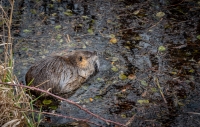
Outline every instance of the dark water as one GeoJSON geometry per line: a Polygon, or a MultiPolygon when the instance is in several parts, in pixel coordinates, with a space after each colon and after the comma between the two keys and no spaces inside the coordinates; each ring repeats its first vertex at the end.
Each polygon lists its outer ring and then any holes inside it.
{"type": "MultiPolygon", "coordinates": [[[[99,73],[87,82],[69,99],[74,101],[93,112],[105,118],[125,124],[130,118],[135,117],[128,126],[166,126],[181,127],[189,126],[198,127],[200,124],[200,116],[194,113],[200,113],[200,81],[199,77],[200,71],[200,36],[198,40],[200,33],[200,5],[199,1],[178,1],[174,2],[165,0],[155,0],[143,1],[124,0],[120,1],[110,0],[92,0],[94,1],[80,0],[75,1],[67,0],[56,0],[36,1],[32,0],[24,1],[16,1],[15,11],[13,17],[14,56],[15,60],[15,72],[20,82],[24,82],[24,76],[27,70],[35,60],[41,59],[48,55],[54,54],[63,51],[80,49],[92,50],[96,50],[99,54],[101,66],[99,73]],[[163,45],[166,49],[163,53],[158,48],[163,45]],[[112,38],[117,39],[117,41],[110,40],[112,38]],[[166,15],[160,16],[164,13],[166,15]]],[[[63,102],[59,107],[56,112],[64,115],[87,119],[103,126],[114,126],[91,116],[78,108],[63,102]]],[[[49,116],[50,122],[45,122],[45,126],[65,124],[73,121],[65,118],[58,118],[49,116]]]]}

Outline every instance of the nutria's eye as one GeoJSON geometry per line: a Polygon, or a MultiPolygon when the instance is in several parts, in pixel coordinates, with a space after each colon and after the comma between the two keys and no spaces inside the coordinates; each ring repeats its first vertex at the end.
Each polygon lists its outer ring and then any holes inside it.
{"type": "Polygon", "coordinates": [[[81,55],[79,58],[79,61],[83,61],[81,60],[83,59],[81,55]]]}

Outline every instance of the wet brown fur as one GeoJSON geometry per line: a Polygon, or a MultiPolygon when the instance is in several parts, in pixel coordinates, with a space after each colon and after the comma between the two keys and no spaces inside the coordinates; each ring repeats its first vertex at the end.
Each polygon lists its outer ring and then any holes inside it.
{"type": "Polygon", "coordinates": [[[32,80],[31,86],[35,86],[41,89],[46,90],[51,89],[50,92],[57,94],[69,93],[79,88],[83,82],[84,82],[99,69],[99,60],[97,55],[95,52],[83,51],[73,51],[61,56],[51,56],[41,60],[41,61],[37,62],[30,68],[26,74],[26,84],[29,84],[32,80]]]}

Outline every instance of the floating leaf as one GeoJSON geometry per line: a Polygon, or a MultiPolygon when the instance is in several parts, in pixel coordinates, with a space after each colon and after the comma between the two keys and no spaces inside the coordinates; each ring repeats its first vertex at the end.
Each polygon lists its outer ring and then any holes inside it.
{"type": "Polygon", "coordinates": [[[60,39],[59,42],[62,43],[63,41],[63,39],[60,39]]]}
{"type": "Polygon", "coordinates": [[[189,71],[190,73],[194,73],[194,69],[190,69],[189,71]]]}
{"type": "Polygon", "coordinates": [[[48,4],[49,9],[50,8],[53,8],[54,5],[52,4],[48,4]]]}
{"type": "Polygon", "coordinates": [[[45,100],[47,99],[43,100],[43,102],[42,102],[44,105],[48,105],[52,103],[52,100],[45,100]]]}
{"type": "Polygon", "coordinates": [[[130,46],[124,46],[125,48],[130,50],[131,49],[130,46]]]}
{"type": "Polygon", "coordinates": [[[141,10],[137,10],[133,12],[134,15],[138,15],[140,11],[141,10]]]}
{"type": "Polygon", "coordinates": [[[117,72],[118,70],[119,69],[115,66],[114,65],[111,69],[112,71],[117,72]]]}
{"type": "Polygon", "coordinates": [[[82,18],[87,19],[88,19],[88,16],[82,16],[82,18]]]}
{"type": "Polygon", "coordinates": [[[58,15],[56,14],[58,13],[54,13],[50,15],[55,16],[58,15]]]}
{"type": "Polygon", "coordinates": [[[109,19],[108,18],[107,23],[111,23],[113,21],[109,19]]]}
{"type": "Polygon", "coordinates": [[[111,61],[114,62],[118,60],[118,58],[116,57],[112,57],[111,61]]]}
{"type": "Polygon", "coordinates": [[[93,30],[91,29],[89,29],[87,30],[89,34],[93,34],[93,30]]]}
{"type": "Polygon", "coordinates": [[[97,81],[102,81],[102,79],[101,78],[97,78],[97,81]]]}
{"type": "Polygon", "coordinates": [[[123,74],[120,74],[119,77],[119,79],[123,80],[127,79],[127,76],[123,74]]]}
{"type": "Polygon", "coordinates": [[[59,107],[55,105],[52,106],[49,106],[50,109],[55,110],[59,107]]]}
{"type": "Polygon", "coordinates": [[[162,52],[166,50],[167,49],[163,46],[159,46],[158,51],[162,52]]]}
{"type": "Polygon", "coordinates": [[[120,92],[121,93],[117,93],[116,96],[122,98],[126,96],[125,94],[120,92]]]}
{"type": "Polygon", "coordinates": [[[114,34],[110,34],[109,37],[111,38],[115,38],[115,35],[114,34]]]}
{"type": "Polygon", "coordinates": [[[54,28],[58,30],[59,29],[61,28],[61,25],[56,25],[54,28]]]}
{"type": "Polygon", "coordinates": [[[126,92],[126,89],[122,89],[121,92],[126,92]]]}
{"type": "Polygon", "coordinates": [[[94,18],[93,20],[92,18],[91,23],[93,23],[94,25],[95,21],[94,18]]]}
{"type": "Polygon", "coordinates": [[[85,99],[83,100],[85,103],[89,103],[91,101],[89,99],[85,99]]]}
{"type": "Polygon", "coordinates": [[[163,12],[159,12],[155,15],[159,18],[160,18],[164,16],[166,14],[163,12]]]}
{"type": "Polygon", "coordinates": [[[151,88],[152,93],[153,92],[157,92],[158,91],[157,88],[151,88]]]}
{"type": "Polygon", "coordinates": [[[180,106],[184,106],[185,104],[181,102],[178,102],[179,107],[180,106]]]}
{"type": "Polygon", "coordinates": [[[200,40],[200,35],[198,35],[197,38],[198,39],[200,40]]]}
{"type": "Polygon", "coordinates": [[[62,35],[61,34],[57,34],[56,40],[57,39],[61,39],[62,35]]]}
{"type": "Polygon", "coordinates": [[[67,11],[63,13],[68,16],[72,16],[73,14],[71,10],[67,10],[67,11]]]}
{"type": "Polygon", "coordinates": [[[139,40],[143,39],[139,36],[137,36],[132,38],[135,40],[139,40]]]}
{"type": "Polygon", "coordinates": [[[137,102],[140,104],[148,104],[149,102],[149,100],[138,100],[137,102]]]}
{"type": "Polygon", "coordinates": [[[42,55],[44,56],[40,56],[44,59],[46,56],[42,55]]]}
{"type": "Polygon", "coordinates": [[[35,9],[31,9],[30,12],[33,14],[37,14],[37,11],[35,9]]]}
{"type": "Polygon", "coordinates": [[[128,75],[128,79],[133,80],[137,79],[135,78],[137,77],[133,74],[129,74],[131,75],[128,75]]]}
{"type": "Polygon", "coordinates": [[[169,73],[172,73],[170,74],[176,75],[178,73],[174,71],[173,71],[169,73]]]}
{"type": "Polygon", "coordinates": [[[143,80],[141,80],[141,84],[144,86],[148,86],[147,82],[143,80]]]}
{"type": "Polygon", "coordinates": [[[83,49],[87,48],[85,44],[84,43],[82,47],[83,49]]]}
{"type": "Polygon", "coordinates": [[[26,33],[30,33],[31,31],[32,30],[24,29],[23,32],[26,33]]]}
{"type": "Polygon", "coordinates": [[[63,7],[59,7],[57,8],[59,11],[63,11],[65,9],[63,7]]]}
{"type": "Polygon", "coordinates": [[[123,118],[126,118],[126,114],[121,114],[122,119],[123,118]]]}
{"type": "Polygon", "coordinates": [[[115,38],[111,38],[110,41],[112,44],[116,44],[117,43],[117,39],[115,38]]]}
{"type": "Polygon", "coordinates": [[[26,47],[22,47],[21,50],[26,51],[29,49],[26,47]]]}
{"type": "Polygon", "coordinates": [[[101,99],[102,97],[103,96],[97,95],[94,97],[97,101],[97,99],[101,99]]]}
{"type": "Polygon", "coordinates": [[[94,100],[91,98],[89,98],[90,102],[92,102],[94,100]]]}

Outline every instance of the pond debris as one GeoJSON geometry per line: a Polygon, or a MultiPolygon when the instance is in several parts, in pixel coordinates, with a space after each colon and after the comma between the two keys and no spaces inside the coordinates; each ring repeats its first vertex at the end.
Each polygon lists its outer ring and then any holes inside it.
{"type": "Polygon", "coordinates": [[[82,16],[83,19],[88,19],[89,17],[85,15],[86,16],[82,16]]]}
{"type": "Polygon", "coordinates": [[[162,97],[165,103],[167,103],[167,102],[165,98],[161,88],[157,77],[155,77],[154,80],[156,83],[158,87],[162,97]]]}
{"type": "Polygon", "coordinates": [[[144,86],[148,86],[148,83],[146,81],[142,80],[139,82],[144,86]]]}
{"type": "Polygon", "coordinates": [[[128,79],[126,78],[128,77],[124,74],[123,73],[119,74],[119,79],[124,80],[128,79]]]}
{"type": "Polygon", "coordinates": [[[111,69],[112,71],[117,72],[118,70],[119,69],[115,66],[114,65],[111,69]]]}
{"type": "Polygon", "coordinates": [[[90,102],[94,101],[93,100],[93,98],[89,98],[90,102]]]}
{"type": "Polygon", "coordinates": [[[56,25],[54,28],[57,30],[61,28],[61,25],[56,25]]]}
{"type": "Polygon", "coordinates": [[[198,35],[197,38],[198,39],[200,40],[200,35],[198,35]]]}
{"type": "Polygon", "coordinates": [[[121,114],[122,119],[123,118],[126,118],[127,117],[126,114],[121,114]]]}
{"type": "Polygon", "coordinates": [[[148,104],[149,102],[149,100],[143,99],[137,101],[140,105],[144,104],[148,104]]]}
{"type": "Polygon", "coordinates": [[[68,16],[72,16],[73,14],[71,10],[67,10],[63,13],[68,16]]]}
{"type": "Polygon", "coordinates": [[[166,14],[163,12],[158,12],[156,15],[156,17],[160,18],[164,16],[166,14]]]}
{"type": "Polygon", "coordinates": [[[52,103],[52,100],[49,100],[45,99],[41,102],[45,105],[48,105],[52,103]]]}
{"type": "Polygon", "coordinates": [[[133,12],[134,15],[138,15],[140,11],[141,10],[137,10],[133,12]]]}
{"type": "Polygon", "coordinates": [[[93,29],[90,28],[87,30],[89,34],[93,34],[94,33],[93,29]]]}
{"type": "Polygon", "coordinates": [[[117,39],[115,38],[111,38],[109,42],[113,44],[116,44],[117,43],[117,39]]]}
{"type": "Polygon", "coordinates": [[[26,33],[30,33],[31,31],[32,30],[24,29],[23,32],[26,33]]]}
{"type": "Polygon", "coordinates": [[[129,125],[134,121],[136,114],[134,114],[127,122],[125,125],[128,126],[129,125]]]}
{"type": "Polygon", "coordinates": [[[62,35],[61,34],[57,34],[56,39],[56,40],[60,40],[62,37],[62,35]]]}
{"type": "Polygon", "coordinates": [[[159,46],[158,51],[162,52],[166,51],[166,48],[163,46],[159,46]]]}
{"type": "Polygon", "coordinates": [[[129,74],[128,77],[128,79],[133,80],[135,80],[136,79],[136,75],[133,74],[129,74]]]}
{"type": "Polygon", "coordinates": [[[117,57],[112,57],[111,61],[114,62],[118,61],[120,59],[117,57]]]}

